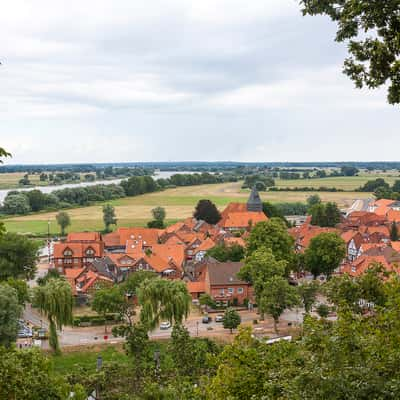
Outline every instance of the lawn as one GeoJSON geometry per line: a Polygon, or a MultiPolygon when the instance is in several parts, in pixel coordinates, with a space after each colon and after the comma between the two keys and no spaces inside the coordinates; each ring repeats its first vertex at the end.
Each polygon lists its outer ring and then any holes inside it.
{"type": "MultiPolygon", "coordinates": [[[[191,216],[198,200],[205,198],[212,200],[221,210],[230,202],[246,202],[250,191],[241,189],[241,182],[231,183],[182,187],[149,194],[109,201],[115,207],[118,220],[118,226],[144,226],[151,218],[151,209],[159,205],[166,209],[167,217],[167,223],[173,223],[181,219],[191,216]]],[[[48,225],[47,221],[51,220],[50,231],[52,235],[59,233],[59,228],[55,220],[56,212],[50,212],[10,218],[4,220],[7,230],[14,232],[27,233],[46,236],[48,225]]],[[[72,224],[68,229],[70,231],[103,230],[102,213],[102,204],[92,206],[68,210],[72,224]]],[[[354,199],[371,197],[371,193],[343,192],[318,192],[323,201],[336,201],[340,207],[347,207],[351,205],[354,199]]],[[[313,192],[265,192],[261,194],[261,200],[275,202],[304,202],[313,192]]]]}
{"type": "Polygon", "coordinates": [[[60,356],[52,356],[51,358],[54,370],[64,376],[76,370],[78,366],[88,370],[93,373],[96,368],[97,358],[100,354],[103,360],[103,363],[114,362],[129,364],[129,357],[123,351],[111,346],[109,346],[98,351],[95,349],[83,351],[65,352],[60,356]]]}

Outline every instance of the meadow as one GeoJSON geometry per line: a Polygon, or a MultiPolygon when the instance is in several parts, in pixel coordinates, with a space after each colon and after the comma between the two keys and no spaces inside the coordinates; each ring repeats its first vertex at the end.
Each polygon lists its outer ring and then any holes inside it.
{"type": "MultiPolygon", "coordinates": [[[[198,201],[205,198],[213,201],[221,210],[230,202],[246,202],[250,191],[241,189],[241,182],[183,187],[132,197],[128,197],[108,202],[115,207],[119,226],[145,226],[148,221],[152,219],[151,214],[151,209],[159,205],[166,209],[167,217],[167,223],[172,223],[185,218],[191,216],[198,201]]],[[[47,234],[48,222],[50,220],[50,235],[59,235],[59,228],[55,220],[56,212],[45,212],[25,216],[8,218],[3,220],[8,231],[43,236],[47,234]]],[[[72,223],[67,231],[103,230],[102,213],[102,203],[91,206],[68,210],[72,223]]],[[[345,208],[350,206],[355,199],[372,197],[371,193],[343,192],[318,192],[323,201],[333,201],[338,203],[339,207],[345,208]]],[[[278,202],[304,202],[313,192],[264,192],[260,194],[263,201],[278,202]]],[[[327,180],[335,178],[327,178],[327,180]]]]}

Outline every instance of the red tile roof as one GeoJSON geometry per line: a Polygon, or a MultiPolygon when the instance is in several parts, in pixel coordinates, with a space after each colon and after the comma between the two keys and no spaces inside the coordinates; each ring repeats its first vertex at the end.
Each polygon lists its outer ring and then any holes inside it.
{"type": "Polygon", "coordinates": [[[101,234],[98,232],[79,232],[75,233],[69,233],[67,236],[67,242],[84,242],[101,241],[101,234]]]}
{"type": "Polygon", "coordinates": [[[200,281],[196,282],[188,282],[186,283],[187,287],[189,293],[204,293],[205,291],[205,281],[200,281]]]}
{"type": "Polygon", "coordinates": [[[103,257],[103,242],[92,242],[88,243],[82,242],[61,242],[54,245],[54,258],[64,258],[64,252],[68,249],[72,251],[72,255],[70,257],[76,258],[89,257],[93,258],[94,257],[103,257]],[[86,252],[89,248],[94,250],[94,255],[87,255],[86,252]]]}

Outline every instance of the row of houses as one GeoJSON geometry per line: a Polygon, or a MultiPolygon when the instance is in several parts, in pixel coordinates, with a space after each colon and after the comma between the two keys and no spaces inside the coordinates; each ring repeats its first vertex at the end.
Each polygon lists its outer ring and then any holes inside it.
{"type": "Polygon", "coordinates": [[[397,271],[400,261],[400,241],[391,241],[391,230],[394,223],[399,233],[400,231],[400,202],[386,199],[381,199],[371,203],[366,211],[354,211],[344,218],[338,225],[333,228],[325,228],[311,225],[311,220],[310,216],[301,226],[289,230],[290,234],[294,237],[296,250],[303,253],[309,245],[312,239],[323,232],[333,232],[338,234],[342,238],[346,245],[347,254],[337,273],[346,273],[352,276],[359,276],[368,269],[371,264],[378,263],[382,265],[386,271],[397,271]]]}
{"type": "Polygon", "coordinates": [[[54,267],[68,279],[76,296],[88,296],[95,290],[122,282],[128,275],[137,271],[151,271],[166,279],[183,279],[188,282],[188,287],[194,299],[202,293],[209,293],[222,302],[234,297],[240,302],[249,297],[249,286],[235,278],[236,274],[240,267],[240,263],[219,263],[205,258],[207,251],[219,244],[245,246],[245,238],[254,225],[268,219],[262,211],[262,203],[257,191],[253,189],[247,203],[230,203],[221,214],[221,221],[216,225],[210,225],[205,222],[190,218],[163,229],[128,227],[119,228],[114,232],[102,235],[96,232],[69,233],[65,241],[55,243],[52,262],[54,267]],[[200,279],[200,283],[192,281],[200,279]]]}

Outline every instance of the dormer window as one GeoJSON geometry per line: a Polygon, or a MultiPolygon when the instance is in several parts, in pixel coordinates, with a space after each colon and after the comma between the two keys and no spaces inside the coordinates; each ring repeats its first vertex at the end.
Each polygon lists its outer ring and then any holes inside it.
{"type": "Polygon", "coordinates": [[[66,249],[63,254],[64,254],[65,257],[71,257],[73,253],[71,249],[66,249]]]}
{"type": "Polygon", "coordinates": [[[86,255],[91,256],[92,256],[96,253],[95,252],[92,248],[88,248],[86,251],[86,255]]]}

